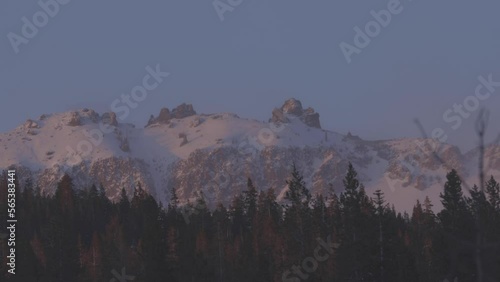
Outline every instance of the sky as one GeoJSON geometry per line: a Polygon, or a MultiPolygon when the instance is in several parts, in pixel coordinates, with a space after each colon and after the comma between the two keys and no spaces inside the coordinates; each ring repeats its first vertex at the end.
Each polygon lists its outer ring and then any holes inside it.
{"type": "Polygon", "coordinates": [[[284,100],[294,96],[306,107],[310,106],[320,113],[322,128],[342,133],[351,132],[365,139],[384,139],[423,136],[413,121],[419,119],[429,136],[435,128],[447,137],[446,141],[467,150],[475,146],[474,121],[483,106],[490,111],[489,141],[500,132],[500,86],[500,4],[499,0],[485,1],[446,0],[436,1],[413,0],[339,1],[264,1],[234,0],[200,1],[60,0],[22,1],[6,0],[0,2],[0,132],[10,131],[29,118],[36,119],[43,113],[62,112],[79,108],[92,108],[99,112],[110,111],[114,101],[143,83],[148,67],[171,73],[133,109],[124,121],[143,126],[151,114],[157,115],[162,106],[172,108],[183,102],[192,103],[198,113],[233,112],[242,117],[268,121],[273,108],[281,106],[284,100]],[[493,83],[480,89],[482,100],[476,95],[480,76],[493,83]],[[453,105],[460,106],[465,101],[470,104],[459,114],[453,105]],[[349,57],[343,53],[341,43],[353,52],[349,57]],[[356,26],[364,34],[356,38],[356,26]],[[28,25],[33,25],[38,31],[29,30],[28,25]],[[374,14],[378,15],[380,23],[376,23],[374,14]]]}

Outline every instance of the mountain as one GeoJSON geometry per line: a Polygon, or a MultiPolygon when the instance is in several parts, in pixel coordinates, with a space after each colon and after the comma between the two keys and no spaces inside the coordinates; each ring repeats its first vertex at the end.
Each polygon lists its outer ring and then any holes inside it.
{"type": "MultiPolygon", "coordinates": [[[[184,104],[170,110],[164,107],[157,116],[152,116],[144,129],[121,121],[114,112],[99,114],[90,109],[44,115],[35,120],[28,120],[13,131],[0,134],[0,170],[15,166],[22,182],[29,178],[46,193],[52,193],[64,173],[69,174],[78,186],[103,185],[109,199],[117,199],[123,187],[131,195],[137,183],[163,203],[168,201],[170,187],[176,187],[183,203],[195,196],[197,190],[202,190],[212,208],[219,201],[227,204],[234,195],[246,188],[247,177],[251,178],[259,189],[275,188],[281,199],[286,191],[286,179],[294,162],[302,173],[312,193],[328,193],[330,185],[337,192],[342,191],[342,180],[349,162],[353,163],[369,195],[379,188],[384,192],[387,200],[399,210],[410,210],[417,200],[430,196],[436,208],[440,208],[439,197],[447,172],[454,167],[471,185],[476,182],[478,150],[463,153],[455,146],[428,139],[411,138],[392,140],[369,141],[350,134],[344,135],[320,128],[320,115],[311,108],[304,109],[300,101],[290,98],[279,108],[274,109],[268,122],[242,118],[233,113],[197,114],[192,105],[184,104]],[[435,157],[434,150],[442,161],[435,157]]],[[[500,146],[489,146],[486,151],[487,173],[500,177],[500,146]]]]}

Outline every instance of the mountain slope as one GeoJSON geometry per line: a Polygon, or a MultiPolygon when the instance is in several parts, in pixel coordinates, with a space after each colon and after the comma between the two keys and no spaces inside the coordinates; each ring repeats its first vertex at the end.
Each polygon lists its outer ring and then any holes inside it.
{"type": "MultiPolygon", "coordinates": [[[[320,128],[319,115],[312,108],[303,109],[301,102],[291,98],[280,108],[274,109],[269,122],[244,119],[230,113],[212,114],[197,114],[191,105],[183,104],[171,110],[164,108],[157,117],[152,116],[145,128],[137,128],[133,125],[119,122],[114,113],[99,114],[89,109],[42,116],[36,120],[29,120],[11,132],[0,134],[0,169],[15,166],[23,179],[32,178],[46,193],[54,192],[56,182],[67,172],[78,185],[103,184],[110,199],[117,199],[121,188],[127,189],[130,196],[137,182],[160,201],[168,201],[168,187],[176,187],[183,202],[193,198],[197,190],[203,190],[211,207],[220,201],[227,204],[234,195],[246,188],[246,180],[249,176],[260,189],[275,188],[282,198],[286,189],[285,180],[294,162],[302,172],[312,193],[327,193],[331,183],[336,192],[342,191],[342,181],[348,162],[353,162],[369,194],[378,189],[384,191],[387,200],[400,210],[410,210],[416,200],[429,195],[437,208],[446,173],[452,168],[457,169],[471,183],[475,182],[477,151],[462,154],[457,147],[447,144],[440,144],[433,140],[415,139],[404,139],[380,141],[366,141],[350,134],[343,135],[320,128]],[[432,148],[439,148],[438,154],[445,164],[440,163],[433,155],[432,148]]],[[[500,175],[500,152],[495,145],[486,151],[487,160],[493,160],[488,174],[500,175]]]]}

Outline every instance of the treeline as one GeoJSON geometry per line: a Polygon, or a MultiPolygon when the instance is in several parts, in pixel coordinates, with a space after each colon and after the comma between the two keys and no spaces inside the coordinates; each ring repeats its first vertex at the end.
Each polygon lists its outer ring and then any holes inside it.
{"type": "MultiPolygon", "coordinates": [[[[484,184],[484,193],[476,185],[466,197],[456,171],[449,172],[440,198],[444,209],[435,215],[429,198],[422,203],[417,201],[411,215],[398,213],[386,203],[380,190],[368,196],[351,164],[343,181],[344,189],[341,195],[311,196],[299,171],[293,166],[284,203],[278,203],[274,189],[259,191],[249,178],[246,191],[235,197],[228,208],[220,204],[213,210],[208,209],[203,194],[199,193],[196,201],[181,208],[175,189],[171,190],[172,196],[168,206],[164,207],[137,185],[130,198],[123,189],[120,200],[113,204],[106,196],[104,188],[93,186],[89,188],[75,187],[67,174],[59,183],[54,196],[41,195],[39,188],[28,183],[18,190],[17,204],[16,276],[7,274],[7,240],[0,238],[1,281],[107,281],[171,281],[194,282],[209,281],[240,282],[271,281],[461,281],[500,281],[500,187],[493,177],[484,184]]],[[[0,176],[0,225],[6,222],[6,207],[7,175],[0,176]]]]}

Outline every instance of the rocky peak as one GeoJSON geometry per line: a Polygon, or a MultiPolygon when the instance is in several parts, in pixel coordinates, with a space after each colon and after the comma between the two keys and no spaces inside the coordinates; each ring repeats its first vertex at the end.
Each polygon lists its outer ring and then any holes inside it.
{"type": "Polygon", "coordinates": [[[272,117],[269,121],[276,123],[289,123],[290,121],[288,115],[301,118],[299,119],[310,127],[321,128],[319,118],[319,113],[316,113],[313,108],[310,107],[304,110],[300,101],[292,98],[285,101],[281,108],[275,108],[272,113],[272,117]]]}
{"type": "Polygon", "coordinates": [[[118,123],[116,114],[113,112],[107,112],[109,113],[104,113],[101,118],[101,121],[106,124],[108,124],[114,126],[118,126],[118,123]]]}
{"type": "MultiPolygon", "coordinates": [[[[99,114],[93,110],[91,109],[85,108],[83,109],[66,113],[65,120],[66,118],[66,125],[75,127],[76,126],[84,125],[85,121],[89,121],[93,123],[95,123],[99,122],[100,118],[99,114]]],[[[46,118],[47,117],[42,115],[41,120],[46,118]]]]}
{"type": "Polygon", "coordinates": [[[172,117],[175,118],[179,119],[191,116],[196,115],[196,113],[193,108],[192,104],[187,104],[183,103],[172,110],[172,117]]]}
{"type": "Polygon", "coordinates": [[[98,113],[91,109],[85,108],[78,112],[78,115],[82,118],[87,119],[93,122],[93,123],[97,123],[99,121],[100,117],[98,113]]]}
{"type": "Polygon", "coordinates": [[[71,112],[69,115],[67,123],[68,126],[78,126],[82,125],[81,119],[78,113],[76,112],[71,112]]]}
{"type": "Polygon", "coordinates": [[[171,119],[171,115],[169,109],[167,108],[162,108],[160,111],[160,112],[156,121],[158,123],[166,123],[171,119]]]}
{"type": "Polygon", "coordinates": [[[300,101],[293,98],[286,100],[281,109],[283,113],[290,114],[296,116],[301,116],[303,112],[303,110],[302,105],[300,101]]]}
{"type": "Polygon", "coordinates": [[[34,121],[30,119],[29,119],[23,124],[23,128],[25,129],[29,129],[40,128],[37,122],[34,121]]]}
{"type": "Polygon", "coordinates": [[[159,113],[158,117],[151,116],[146,126],[147,127],[153,124],[168,124],[170,120],[174,118],[176,119],[180,119],[191,116],[196,115],[196,112],[193,107],[192,104],[189,104],[183,103],[170,111],[168,108],[162,108],[159,113]]]}

